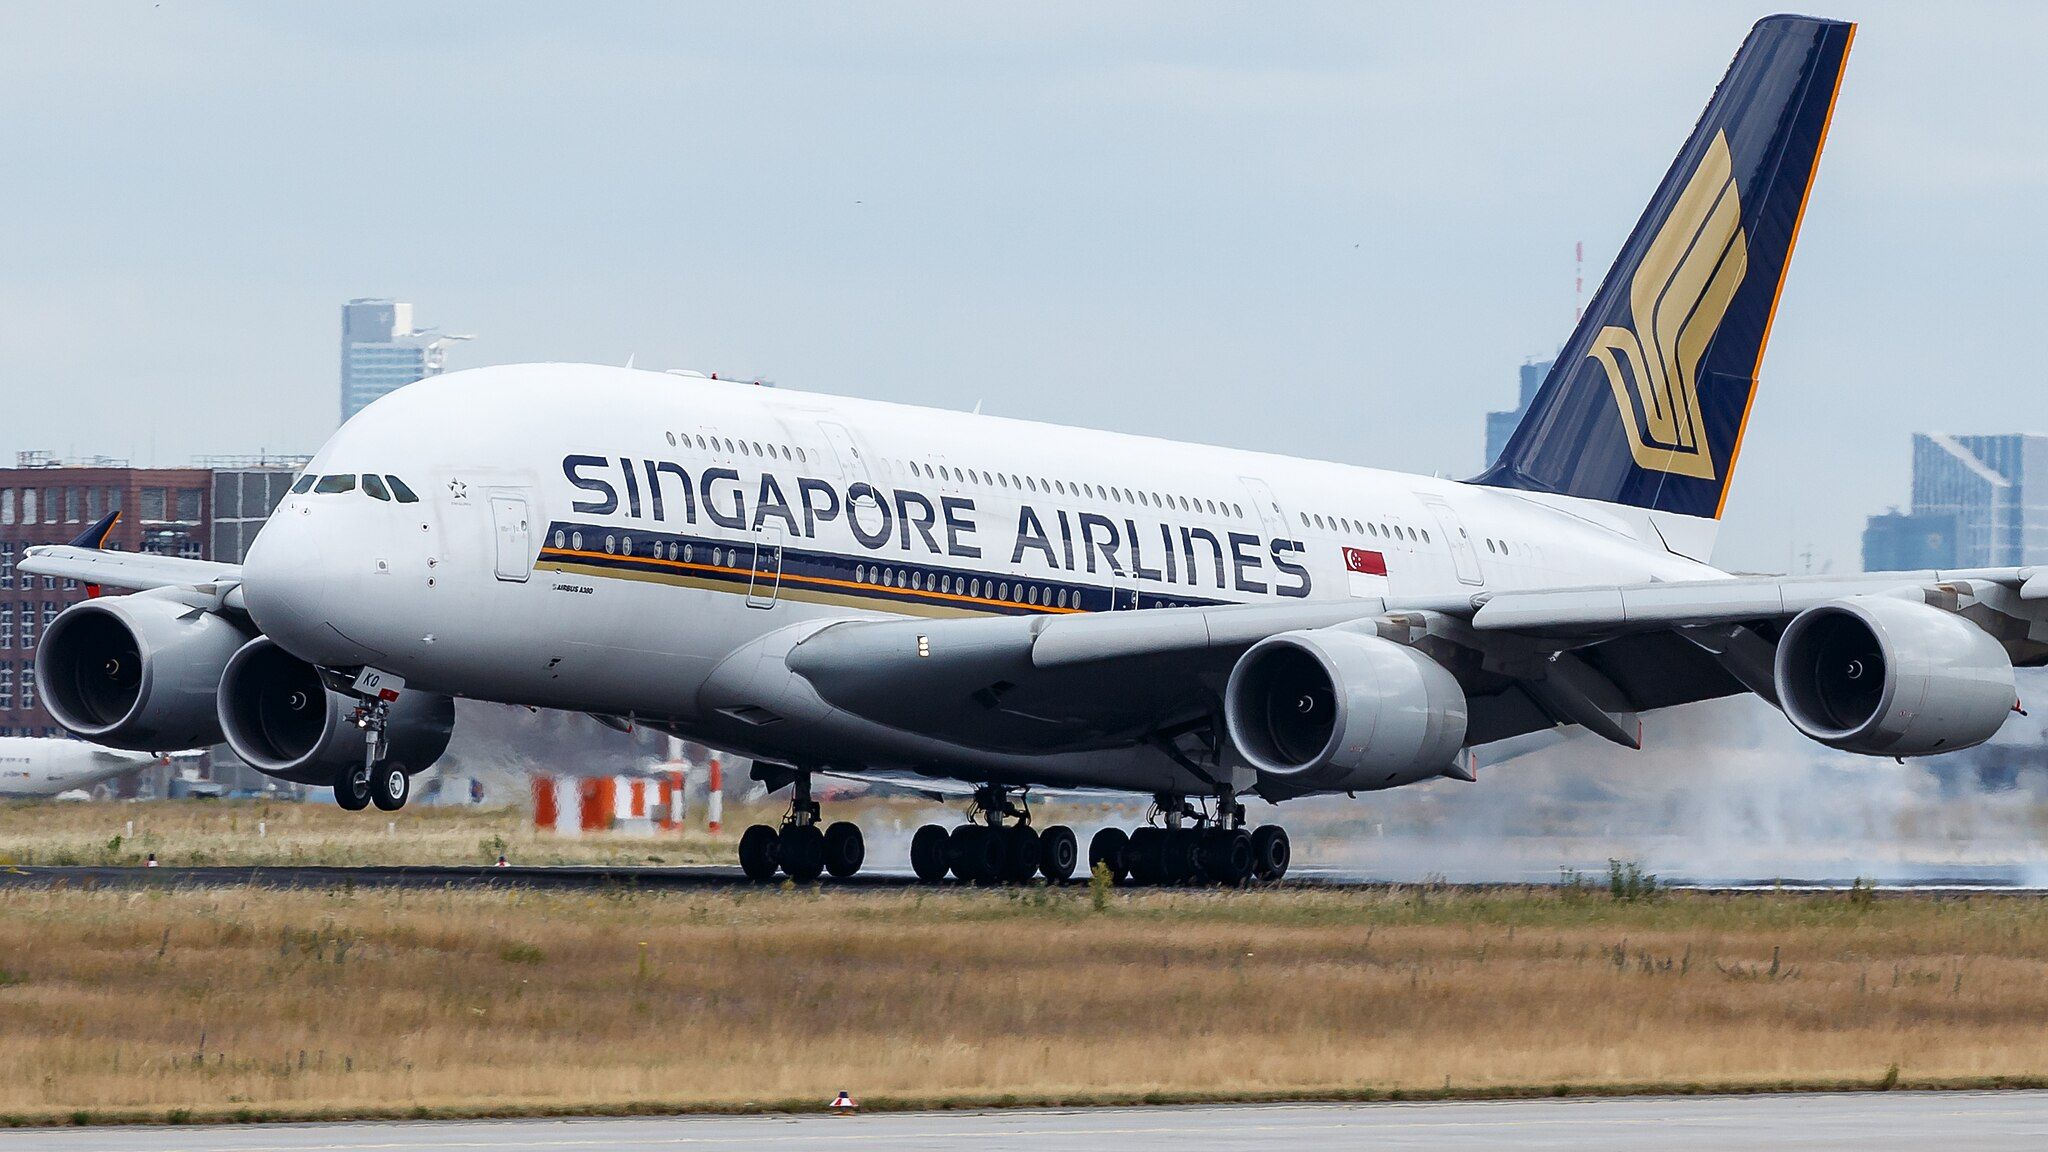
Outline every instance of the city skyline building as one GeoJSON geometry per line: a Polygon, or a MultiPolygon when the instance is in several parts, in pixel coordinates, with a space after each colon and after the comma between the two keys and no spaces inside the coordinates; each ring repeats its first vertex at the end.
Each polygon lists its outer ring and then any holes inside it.
{"type": "Polygon", "coordinates": [[[342,309],[340,416],[343,423],[373,401],[401,387],[443,371],[447,344],[473,337],[415,328],[412,303],[380,298],[359,298],[348,301],[342,309]]]}
{"type": "Polygon", "coordinates": [[[1910,570],[1930,568],[2016,566],[2048,562],[2048,435],[2019,433],[1980,435],[1917,433],[1913,436],[1911,507],[1868,518],[1862,544],[1865,570],[1910,570]]]}
{"type": "Polygon", "coordinates": [[[1489,467],[1498,460],[1514,430],[1520,423],[1554,364],[1554,358],[1540,361],[1526,360],[1519,368],[1517,405],[1513,410],[1488,412],[1486,416],[1486,449],[1482,467],[1489,467]]]}

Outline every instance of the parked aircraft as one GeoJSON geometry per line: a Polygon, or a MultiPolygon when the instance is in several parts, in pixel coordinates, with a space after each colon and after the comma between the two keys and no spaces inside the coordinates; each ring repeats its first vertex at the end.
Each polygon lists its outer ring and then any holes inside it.
{"type": "Polygon", "coordinates": [[[158,757],[149,753],[106,748],[72,739],[23,737],[0,737],[0,798],[51,797],[77,790],[88,790],[123,773],[154,762],[158,757]]]}
{"type": "Polygon", "coordinates": [[[334,786],[343,806],[395,809],[448,742],[453,695],[580,711],[645,725],[753,758],[793,799],[781,826],[749,828],[739,854],[750,875],[849,876],[865,857],[859,828],[823,820],[814,773],[951,780],[975,797],[968,824],[919,830],[910,857],[920,877],[1066,879],[1082,860],[1072,830],[1031,820],[1032,788],[1116,789],[1157,799],[1145,827],[1097,835],[1086,859],[1144,880],[1279,878],[1291,854],[1280,826],[1251,827],[1244,803],[1471,777],[1475,755],[1572,726],[1635,747],[1641,712],[1749,691],[1769,700],[1813,740],[1874,756],[1926,755],[1983,743],[2017,705],[2012,666],[2048,659],[2048,575],[2017,568],[1806,578],[1730,576],[1707,562],[1738,460],[1765,347],[1851,43],[1851,24],[1773,16],[1751,32],[1499,461],[1465,482],[1039,423],[597,366],[538,364],[461,371],[403,388],[352,418],[315,457],[240,566],[99,551],[96,538],[33,550],[21,570],[138,591],[73,606],[48,628],[37,665],[50,709],[73,733],[135,748],[226,742],[248,763],[282,778],[334,786]]]}

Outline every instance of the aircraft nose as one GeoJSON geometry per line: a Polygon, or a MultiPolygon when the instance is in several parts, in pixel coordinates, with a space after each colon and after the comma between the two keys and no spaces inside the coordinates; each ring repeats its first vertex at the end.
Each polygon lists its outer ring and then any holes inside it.
{"type": "Polygon", "coordinates": [[[334,578],[331,532],[322,532],[310,507],[301,502],[288,502],[263,526],[243,563],[243,598],[258,629],[295,655],[319,663],[330,662],[341,639],[329,626],[334,578]]]}

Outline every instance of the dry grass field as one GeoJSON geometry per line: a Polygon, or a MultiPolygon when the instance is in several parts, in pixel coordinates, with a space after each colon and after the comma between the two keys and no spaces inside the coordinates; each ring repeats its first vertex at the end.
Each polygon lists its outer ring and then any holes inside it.
{"type": "Polygon", "coordinates": [[[249,801],[179,801],[140,803],[54,803],[47,801],[0,802],[0,864],[141,864],[152,851],[164,865],[314,865],[489,864],[502,852],[518,864],[665,864],[732,863],[737,835],[746,822],[768,815],[729,806],[727,834],[717,839],[703,832],[700,813],[688,833],[645,836],[605,834],[566,839],[534,832],[529,809],[517,806],[483,808],[418,805],[397,813],[345,812],[332,804],[249,801]]]}
{"type": "Polygon", "coordinates": [[[1602,889],[1495,892],[1432,889],[1132,892],[1078,888],[984,892],[776,889],[657,894],[472,891],[0,891],[0,1115],[16,1122],[160,1118],[819,1105],[837,1090],[900,1103],[1452,1093],[1841,1083],[1906,1084],[2048,1077],[2048,904],[2034,899],[1662,894],[1621,902],[1602,889]]]}

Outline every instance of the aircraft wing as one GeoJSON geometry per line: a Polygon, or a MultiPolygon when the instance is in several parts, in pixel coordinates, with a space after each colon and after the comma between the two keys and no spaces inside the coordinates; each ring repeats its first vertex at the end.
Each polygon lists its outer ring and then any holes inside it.
{"type": "Polygon", "coordinates": [[[850,621],[823,627],[790,650],[788,665],[833,706],[874,722],[994,751],[1048,753],[1151,743],[1167,746],[1206,727],[1221,710],[1222,689],[1237,658],[1255,642],[1281,632],[1342,626],[1422,648],[1456,675],[1471,705],[1467,744],[1481,746],[1575,724],[1620,743],[1636,743],[1641,712],[1752,691],[1776,702],[1771,664],[1777,635],[1794,614],[1839,596],[1887,594],[1916,598],[1967,617],[2002,643],[2017,665],[2048,663],[2048,569],[2005,568],[1824,577],[1758,577],[1490,594],[1434,602],[1362,599],[1289,605],[1253,604],[1048,617],[850,621]]]}
{"type": "Polygon", "coordinates": [[[85,584],[139,591],[165,587],[221,586],[240,583],[240,565],[145,553],[105,550],[104,543],[121,514],[118,510],[101,519],[69,544],[31,546],[17,567],[24,574],[76,580],[85,584]]]}

